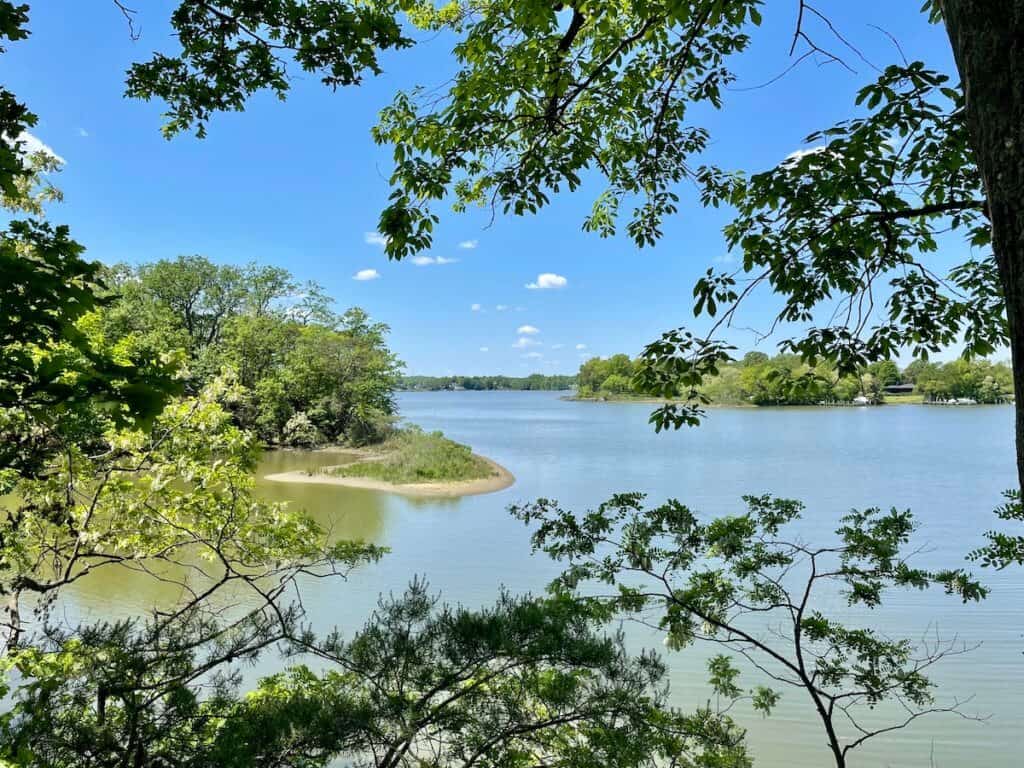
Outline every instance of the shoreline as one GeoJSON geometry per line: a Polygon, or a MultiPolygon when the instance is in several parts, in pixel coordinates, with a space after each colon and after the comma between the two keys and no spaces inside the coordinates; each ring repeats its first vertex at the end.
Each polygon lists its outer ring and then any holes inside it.
{"type": "MultiPolygon", "coordinates": [[[[512,486],[515,482],[515,478],[509,470],[489,458],[474,454],[487,463],[495,472],[493,476],[470,480],[396,484],[371,478],[328,475],[323,472],[333,467],[324,467],[318,473],[310,473],[303,470],[296,470],[266,475],[262,479],[273,482],[332,485],[344,487],[393,493],[406,496],[422,498],[456,498],[464,496],[479,495],[496,492],[512,486]]],[[[356,449],[344,453],[357,453],[361,449],[356,449]]]]}
{"type": "MultiPolygon", "coordinates": [[[[1013,405],[1009,402],[993,403],[953,403],[925,401],[915,396],[907,397],[891,396],[891,399],[886,399],[880,402],[867,404],[843,403],[772,404],[768,405],[756,405],[752,403],[736,403],[714,402],[700,405],[701,408],[710,410],[721,409],[742,409],[805,408],[823,409],[844,408],[873,408],[889,406],[936,406],[959,407],[1013,405]]],[[[687,401],[640,397],[618,397],[598,398],[562,397],[561,400],[568,402],[603,404],[627,404],[660,405],[685,404],[687,401]]]]}

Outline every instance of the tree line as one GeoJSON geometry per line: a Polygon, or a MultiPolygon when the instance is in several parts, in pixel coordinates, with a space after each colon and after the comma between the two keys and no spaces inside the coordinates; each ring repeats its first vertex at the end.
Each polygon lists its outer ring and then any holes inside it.
{"type": "MultiPolygon", "coordinates": [[[[700,394],[713,402],[722,404],[793,405],[844,404],[862,397],[872,402],[884,402],[887,386],[907,384],[927,402],[966,398],[982,403],[999,403],[1013,397],[1013,373],[1008,363],[960,359],[942,363],[915,360],[902,369],[893,360],[882,360],[864,366],[855,373],[842,375],[827,360],[812,366],[796,354],[782,353],[773,356],[754,350],[739,359],[720,363],[714,374],[705,377],[699,387],[700,394]]],[[[592,358],[581,365],[578,375],[578,396],[582,398],[620,397],[642,397],[648,395],[635,376],[644,363],[623,353],[604,358],[592,358]]]]}
{"type": "Polygon", "coordinates": [[[486,390],[541,391],[552,391],[569,390],[575,385],[576,377],[569,375],[545,375],[536,373],[525,377],[512,377],[499,375],[487,376],[454,376],[442,377],[420,376],[405,376],[400,379],[399,388],[403,390],[416,391],[434,391],[459,389],[481,391],[486,390]]]}

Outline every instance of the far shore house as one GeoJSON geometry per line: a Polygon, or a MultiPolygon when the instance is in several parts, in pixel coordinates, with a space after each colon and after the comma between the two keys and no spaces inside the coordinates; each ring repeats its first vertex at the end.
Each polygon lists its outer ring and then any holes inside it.
{"type": "Polygon", "coordinates": [[[883,387],[883,392],[886,394],[912,394],[914,390],[915,386],[913,383],[902,384],[891,384],[883,387]]]}

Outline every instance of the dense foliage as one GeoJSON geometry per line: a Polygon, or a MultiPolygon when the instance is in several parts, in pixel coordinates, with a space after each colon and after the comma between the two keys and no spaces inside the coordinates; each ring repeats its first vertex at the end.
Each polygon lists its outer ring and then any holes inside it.
{"type": "Polygon", "coordinates": [[[331,311],[332,300],[315,284],[299,285],[283,268],[252,265],[243,268],[215,264],[201,256],[184,256],[131,268],[123,265],[110,269],[108,283],[117,297],[100,314],[97,331],[108,345],[137,354],[155,354],[180,349],[186,353],[185,380],[190,389],[197,389],[228,367],[236,372],[244,393],[232,409],[240,426],[255,431],[266,443],[303,446],[342,442],[359,445],[383,439],[396,411],[393,395],[402,365],[386,345],[387,325],[373,321],[358,307],[339,315],[331,311]]]}
{"type": "MultiPolygon", "coordinates": [[[[824,361],[812,367],[798,355],[781,353],[773,357],[761,352],[749,352],[740,359],[720,362],[715,374],[706,376],[699,387],[699,393],[706,401],[720,404],[795,405],[844,404],[862,398],[870,402],[882,402],[886,399],[885,387],[907,383],[925,402],[967,399],[980,403],[997,403],[1012,398],[1013,374],[1009,364],[959,359],[945,363],[934,363],[916,360],[902,370],[893,361],[884,360],[866,365],[853,374],[841,375],[835,367],[824,361]]],[[[636,377],[643,371],[644,361],[630,359],[627,355],[617,354],[606,359],[592,358],[583,364],[578,375],[579,385],[578,396],[583,398],[645,397],[647,393],[636,377]]]]}
{"type": "Polygon", "coordinates": [[[461,389],[468,390],[538,390],[553,391],[570,389],[575,385],[576,377],[567,375],[546,375],[534,373],[526,377],[513,377],[497,375],[491,376],[454,376],[442,377],[420,376],[404,376],[400,381],[400,388],[406,390],[424,390],[431,391],[461,389]]]}

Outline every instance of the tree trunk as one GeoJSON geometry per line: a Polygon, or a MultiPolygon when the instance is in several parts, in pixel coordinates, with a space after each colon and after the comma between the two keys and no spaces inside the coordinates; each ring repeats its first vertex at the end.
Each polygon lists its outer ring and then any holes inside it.
{"type": "Polygon", "coordinates": [[[19,644],[21,633],[20,596],[18,590],[11,590],[6,596],[6,603],[0,613],[0,625],[7,631],[0,648],[0,653],[7,653],[16,649],[19,644]]]}
{"type": "Polygon", "coordinates": [[[985,184],[992,230],[994,254],[998,265],[1006,304],[1014,378],[1018,485],[1024,490],[1024,0],[939,0],[965,94],[967,123],[973,150],[985,184]]]}

